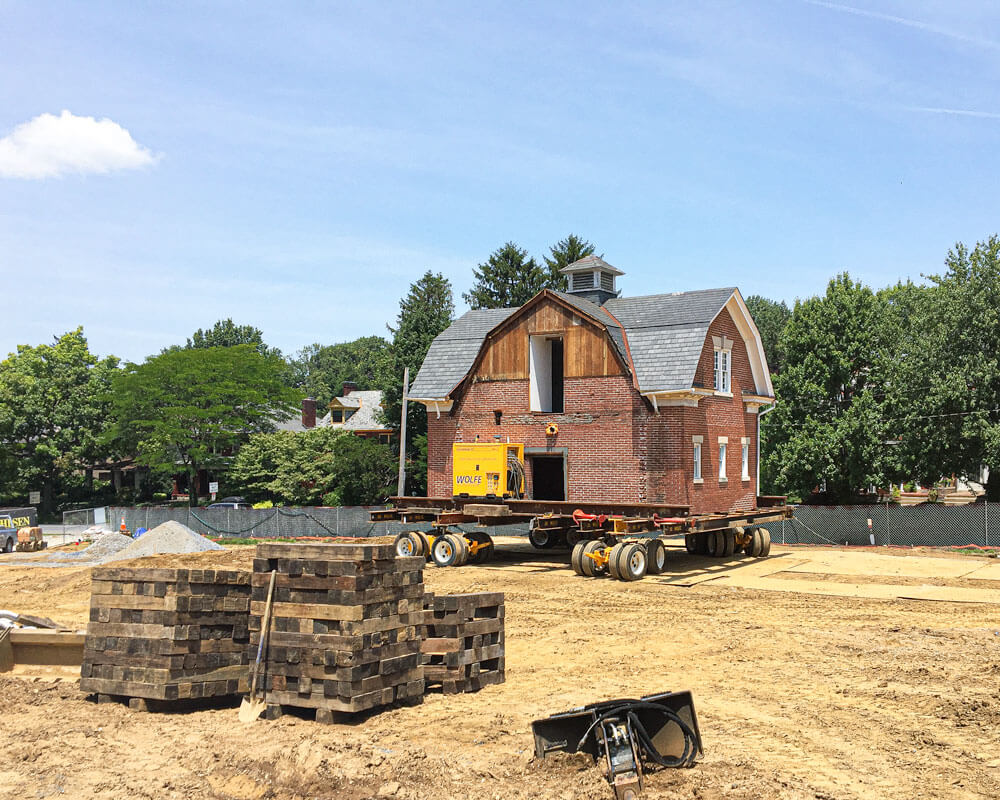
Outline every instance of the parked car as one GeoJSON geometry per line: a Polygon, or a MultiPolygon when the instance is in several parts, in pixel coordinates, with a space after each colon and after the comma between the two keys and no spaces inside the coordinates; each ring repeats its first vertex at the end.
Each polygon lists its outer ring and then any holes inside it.
{"type": "Polygon", "coordinates": [[[251,504],[241,497],[227,497],[207,506],[207,508],[221,508],[244,509],[248,509],[253,508],[251,504]]]}

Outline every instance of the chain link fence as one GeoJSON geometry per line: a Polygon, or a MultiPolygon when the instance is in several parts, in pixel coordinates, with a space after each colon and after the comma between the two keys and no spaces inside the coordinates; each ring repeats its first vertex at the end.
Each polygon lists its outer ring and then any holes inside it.
{"type": "MultiPolygon", "coordinates": [[[[1000,503],[981,503],[952,507],[939,504],[908,506],[885,504],[857,506],[797,506],[793,519],[766,525],[774,542],[790,544],[810,544],[928,546],[962,546],[1000,547],[1000,503]]],[[[387,522],[371,523],[368,514],[374,507],[315,507],[256,509],[219,509],[176,507],[110,507],[64,512],[64,526],[90,526],[103,514],[105,527],[117,530],[123,519],[128,530],[151,529],[168,520],[175,520],[206,536],[246,538],[295,538],[313,536],[369,537],[395,534],[406,528],[426,526],[387,522]]],[[[492,535],[500,533],[526,533],[527,526],[502,526],[484,529],[492,535]]]]}
{"type": "Polygon", "coordinates": [[[982,502],[963,506],[948,506],[930,503],[913,506],[886,504],[855,506],[796,506],[793,519],[766,525],[774,541],[783,543],[897,546],[950,546],[973,545],[984,547],[1000,547],[1000,504],[982,502]]]}

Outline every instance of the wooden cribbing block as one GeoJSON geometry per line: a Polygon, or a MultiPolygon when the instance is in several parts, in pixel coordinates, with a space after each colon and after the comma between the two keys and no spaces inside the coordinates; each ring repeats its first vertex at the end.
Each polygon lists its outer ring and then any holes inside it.
{"type": "Polygon", "coordinates": [[[444,694],[477,691],[484,686],[502,683],[505,677],[504,613],[504,594],[491,592],[432,596],[425,598],[425,637],[421,646],[424,664],[425,680],[428,684],[439,684],[444,694]]]}
{"type": "Polygon", "coordinates": [[[424,619],[423,557],[396,558],[392,542],[358,542],[327,544],[268,544],[257,546],[252,583],[250,638],[252,647],[259,641],[271,570],[277,570],[265,669],[265,697],[271,719],[285,706],[317,709],[317,720],[335,713],[351,713],[398,701],[410,703],[422,699],[424,685],[421,647],[424,619]]]}
{"type": "Polygon", "coordinates": [[[81,668],[81,690],[105,696],[166,701],[237,694],[247,691],[249,668],[249,638],[250,572],[233,570],[154,569],[109,567],[93,570],[90,617],[81,668]]]}

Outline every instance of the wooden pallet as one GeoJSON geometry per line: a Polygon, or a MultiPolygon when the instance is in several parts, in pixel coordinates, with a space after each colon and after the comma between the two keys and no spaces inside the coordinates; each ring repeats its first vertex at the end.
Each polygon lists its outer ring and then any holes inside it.
{"type": "MultiPolygon", "coordinates": [[[[238,695],[248,691],[250,578],[248,571],[121,568],[106,567],[93,570],[90,615],[81,668],[81,690],[106,699],[117,698],[166,702],[238,695]]],[[[147,708],[149,704],[135,703],[129,706],[147,708]]]]}
{"type": "Polygon", "coordinates": [[[355,713],[396,702],[412,704],[422,701],[424,687],[421,648],[424,618],[423,557],[396,558],[393,542],[380,543],[284,544],[258,545],[252,580],[250,634],[252,647],[259,641],[271,570],[277,570],[264,678],[267,718],[274,718],[290,708],[315,709],[317,721],[333,722],[338,714],[355,713]]]}
{"type": "Polygon", "coordinates": [[[439,685],[444,694],[477,691],[485,686],[503,683],[505,679],[504,598],[503,593],[475,593],[471,594],[428,596],[425,600],[425,637],[421,646],[423,657],[425,683],[439,685]]]}

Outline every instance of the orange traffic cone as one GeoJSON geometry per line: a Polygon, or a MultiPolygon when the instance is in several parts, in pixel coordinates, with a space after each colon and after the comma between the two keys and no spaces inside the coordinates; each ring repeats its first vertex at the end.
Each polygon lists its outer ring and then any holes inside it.
{"type": "Polygon", "coordinates": [[[120,533],[124,535],[128,535],[128,530],[125,521],[124,516],[122,516],[121,519],[120,529],[120,533]]]}

